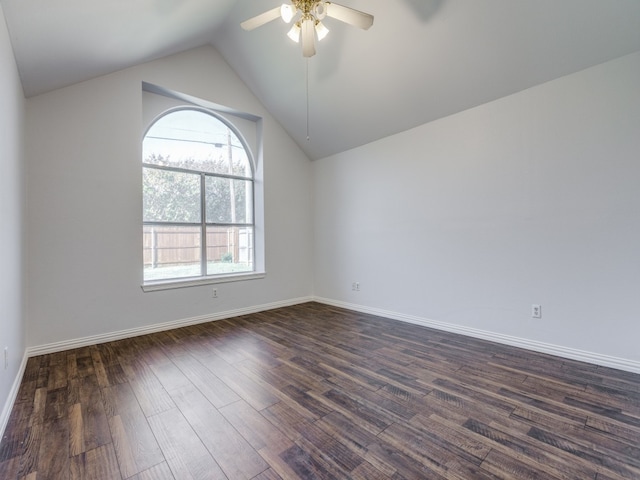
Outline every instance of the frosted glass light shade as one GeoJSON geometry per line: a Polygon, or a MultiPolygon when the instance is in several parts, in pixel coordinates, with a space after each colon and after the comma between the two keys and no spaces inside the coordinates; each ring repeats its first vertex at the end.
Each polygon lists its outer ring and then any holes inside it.
{"type": "Polygon", "coordinates": [[[291,28],[287,34],[288,37],[292,40],[297,43],[299,43],[301,34],[301,27],[300,25],[297,21],[291,28]]]}
{"type": "Polygon", "coordinates": [[[287,23],[290,23],[294,17],[296,12],[296,8],[294,5],[288,4],[282,4],[280,11],[281,18],[287,23]]]}
{"type": "Polygon", "coordinates": [[[326,37],[329,32],[329,29],[322,23],[323,22],[317,21],[315,25],[315,29],[317,36],[318,40],[320,41],[326,37]]]}

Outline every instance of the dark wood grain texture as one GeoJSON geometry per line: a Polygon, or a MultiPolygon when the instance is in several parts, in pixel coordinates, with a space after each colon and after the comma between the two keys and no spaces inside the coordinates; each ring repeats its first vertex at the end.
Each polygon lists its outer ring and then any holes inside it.
{"type": "Polygon", "coordinates": [[[573,361],[318,304],[311,303],[30,358],[0,448],[0,480],[81,479],[116,480],[303,479],[459,479],[544,479],[607,480],[640,479],[640,375],[573,361]]]}

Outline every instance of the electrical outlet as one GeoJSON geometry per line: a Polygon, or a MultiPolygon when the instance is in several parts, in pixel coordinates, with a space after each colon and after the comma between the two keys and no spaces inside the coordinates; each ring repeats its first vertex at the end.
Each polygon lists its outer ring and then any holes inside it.
{"type": "Polygon", "coordinates": [[[531,314],[532,318],[541,318],[541,313],[542,315],[541,309],[541,305],[533,304],[531,307],[531,314]]]}
{"type": "Polygon", "coordinates": [[[212,291],[212,298],[218,298],[218,293],[217,288],[214,288],[212,291]]]}
{"type": "Polygon", "coordinates": [[[355,286],[356,286],[355,290],[358,291],[360,291],[360,286],[359,282],[356,282],[355,286]]]}

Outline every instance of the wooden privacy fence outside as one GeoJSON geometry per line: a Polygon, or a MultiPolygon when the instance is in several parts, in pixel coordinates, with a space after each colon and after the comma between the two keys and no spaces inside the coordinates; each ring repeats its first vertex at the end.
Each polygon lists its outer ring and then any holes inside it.
{"type": "MultiPolygon", "coordinates": [[[[143,232],[143,250],[144,266],[153,268],[163,266],[198,263],[201,257],[201,229],[197,227],[145,226],[143,232]]],[[[209,227],[206,234],[207,258],[208,262],[247,262],[250,258],[252,241],[250,229],[235,227],[209,227]]]]}

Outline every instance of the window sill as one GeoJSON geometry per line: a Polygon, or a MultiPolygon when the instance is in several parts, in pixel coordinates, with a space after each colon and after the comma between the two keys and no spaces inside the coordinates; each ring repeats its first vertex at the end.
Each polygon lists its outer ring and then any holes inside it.
{"type": "Polygon", "coordinates": [[[165,281],[157,281],[143,284],[141,287],[144,292],[149,292],[182,288],[205,285],[225,283],[266,278],[266,272],[249,272],[251,273],[246,273],[227,275],[216,277],[207,277],[191,278],[182,280],[178,279],[174,279],[165,281]]]}

